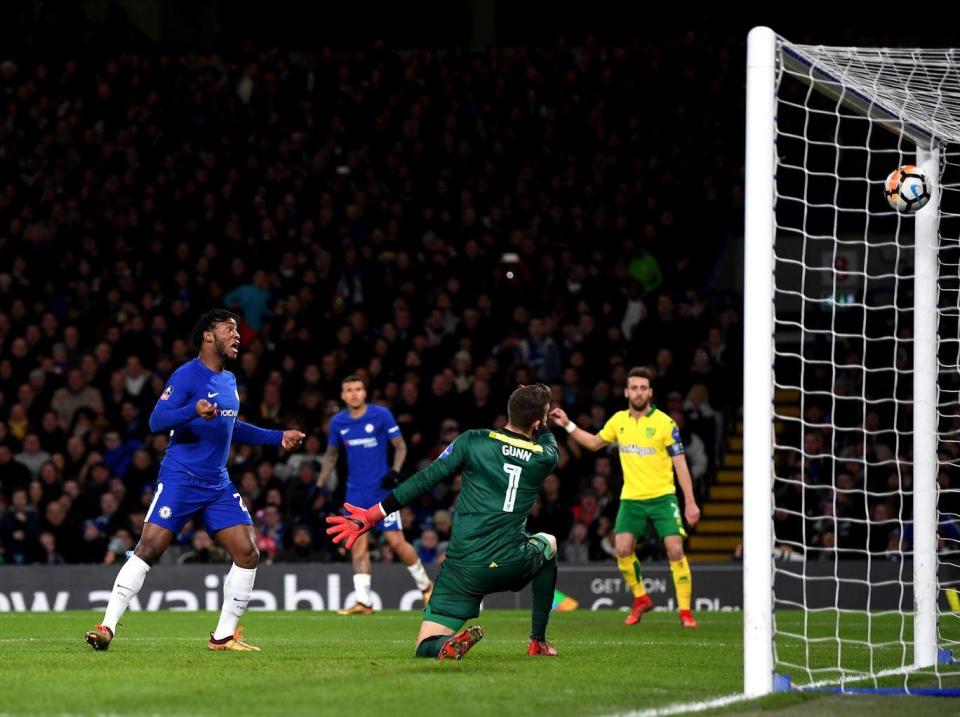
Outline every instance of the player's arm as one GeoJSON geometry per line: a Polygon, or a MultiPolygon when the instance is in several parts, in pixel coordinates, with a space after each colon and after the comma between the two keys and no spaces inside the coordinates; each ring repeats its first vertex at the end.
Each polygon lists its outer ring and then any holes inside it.
{"type": "Polygon", "coordinates": [[[394,448],[394,452],[392,466],[392,471],[399,473],[405,462],[408,450],[406,443],[401,434],[396,437],[391,439],[391,443],[394,448]]]}
{"type": "Polygon", "coordinates": [[[556,408],[549,412],[549,418],[553,420],[554,424],[565,429],[575,442],[591,451],[596,451],[607,446],[611,441],[607,441],[603,436],[603,431],[599,434],[594,434],[580,428],[572,421],[569,418],[564,410],[560,408],[556,408]]]}
{"type": "Polygon", "coordinates": [[[381,487],[385,489],[391,490],[399,485],[401,481],[401,470],[407,455],[407,446],[405,441],[397,428],[396,435],[390,441],[394,448],[394,452],[391,470],[385,475],[381,481],[381,487]]]}
{"type": "Polygon", "coordinates": [[[149,418],[149,427],[152,432],[165,432],[182,427],[198,415],[207,420],[216,415],[216,406],[205,399],[193,402],[194,396],[189,378],[183,373],[175,373],[170,379],[158,400],[149,418]]]}
{"type": "Polygon", "coordinates": [[[559,461],[559,451],[556,439],[551,431],[545,425],[541,425],[534,437],[536,443],[544,449],[543,457],[545,461],[551,463],[554,467],[559,461]]]}
{"type": "Polygon", "coordinates": [[[287,450],[295,449],[304,438],[304,434],[296,430],[289,430],[285,431],[261,428],[237,419],[234,425],[233,442],[250,445],[267,445],[280,446],[287,450]]]}
{"type": "MultiPolygon", "coordinates": [[[[327,448],[321,461],[321,468],[316,485],[320,487],[324,486],[336,464],[338,459],[339,450],[337,446],[330,443],[327,448]]],[[[334,435],[331,429],[331,437],[334,435]]]]}
{"type": "Polygon", "coordinates": [[[676,424],[673,424],[673,429],[665,447],[670,456],[677,477],[677,481],[684,496],[684,516],[688,524],[692,526],[698,522],[700,515],[700,510],[696,502],[692,479],[686,459],[685,452],[676,424]]]}
{"type": "Polygon", "coordinates": [[[349,515],[327,517],[326,522],[331,525],[327,530],[334,543],[344,542],[345,546],[349,549],[360,535],[365,533],[386,516],[398,510],[444,479],[452,476],[458,472],[466,459],[468,439],[468,435],[461,435],[428,467],[417,473],[401,485],[382,501],[365,509],[345,503],[344,508],[349,515]]]}

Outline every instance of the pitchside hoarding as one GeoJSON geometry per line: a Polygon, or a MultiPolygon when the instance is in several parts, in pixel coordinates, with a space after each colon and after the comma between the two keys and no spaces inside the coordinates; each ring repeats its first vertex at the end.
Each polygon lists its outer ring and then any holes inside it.
{"type": "MultiPolygon", "coordinates": [[[[57,611],[81,609],[102,610],[106,605],[117,570],[115,566],[12,566],[0,567],[0,611],[57,611]]],[[[347,564],[276,564],[259,568],[249,610],[335,610],[354,603],[351,567],[347,564]]],[[[222,599],[222,584],[229,564],[157,566],[150,572],[138,597],[131,604],[130,610],[218,610],[222,599]]],[[[614,564],[561,567],[557,589],[579,602],[580,609],[609,609],[628,608],[632,598],[614,564]]],[[[695,610],[738,610],[741,604],[741,571],[739,565],[695,567],[695,610]]],[[[403,565],[375,565],[373,571],[373,597],[375,608],[419,610],[421,596],[403,565]]],[[[648,565],[644,567],[645,585],[659,607],[675,609],[671,574],[668,565],[648,565]]],[[[485,608],[530,608],[530,594],[528,588],[519,593],[497,593],[484,600],[485,608]]],[[[435,576],[437,568],[428,565],[428,572],[435,576]]]]}
{"type": "MultiPolygon", "coordinates": [[[[778,607],[798,607],[805,600],[809,607],[832,606],[839,595],[839,606],[852,609],[911,609],[911,564],[843,562],[839,564],[840,589],[834,579],[834,563],[778,564],[776,569],[778,607]]],[[[117,572],[117,566],[0,566],[0,612],[84,610],[104,610],[117,572]]],[[[349,564],[280,564],[260,567],[249,610],[335,610],[353,603],[352,572],[349,564]]],[[[130,610],[219,610],[227,564],[200,565],[157,565],[150,573],[139,595],[131,604],[130,610]]],[[[577,601],[581,610],[628,609],[632,597],[615,565],[600,563],[560,567],[558,590],[577,601]]],[[[735,563],[693,565],[695,611],[730,611],[742,608],[742,565],[735,563]]],[[[398,564],[373,566],[373,597],[376,608],[419,610],[421,597],[406,569],[398,564]]],[[[676,609],[671,573],[667,564],[644,564],[644,582],[658,609],[676,609]]],[[[530,608],[530,593],[528,588],[519,593],[497,593],[484,600],[485,608],[530,608]]],[[[431,565],[427,571],[435,576],[437,568],[431,565]]]]}

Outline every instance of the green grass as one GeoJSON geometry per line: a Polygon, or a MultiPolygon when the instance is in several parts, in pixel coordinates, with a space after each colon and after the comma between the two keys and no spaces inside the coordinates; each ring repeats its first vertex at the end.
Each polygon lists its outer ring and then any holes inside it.
{"type": "MultiPolygon", "coordinates": [[[[206,650],[206,635],[217,620],[213,613],[130,613],[108,653],[94,653],[81,639],[99,615],[89,612],[30,614],[0,613],[0,714],[117,714],[292,715],[343,712],[351,716],[420,715],[603,715],[708,699],[739,692],[742,684],[741,616],[737,613],[700,613],[701,628],[682,631],[673,614],[657,612],[647,615],[637,628],[625,628],[620,611],[559,613],[553,616],[549,634],[561,652],[560,658],[528,658],[525,652],[530,617],[519,611],[486,611],[478,621],[487,631],[484,640],[459,664],[412,658],[420,614],[388,611],[375,616],[345,618],[326,613],[250,613],[244,618],[247,639],[263,648],[262,653],[213,653],[206,650]]],[[[713,714],[802,714],[885,715],[957,713],[960,702],[939,698],[845,697],[797,694],[777,694],[756,702],[735,704],[713,714]]]]}

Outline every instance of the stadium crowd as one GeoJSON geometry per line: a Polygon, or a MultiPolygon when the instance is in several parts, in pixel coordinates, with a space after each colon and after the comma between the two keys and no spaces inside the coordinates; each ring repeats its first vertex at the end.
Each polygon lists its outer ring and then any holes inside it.
{"type": "MultiPolygon", "coordinates": [[[[742,130],[717,123],[715,107],[738,93],[741,72],[725,49],[686,51],[711,39],[686,34],[620,47],[585,44],[400,53],[379,45],[363,51],[283,52],[249,46],[207,54],[175,54],[136,35],[20,22],[7,32],[0,72],[0,561],[10,563],[114,562],[134,546],[141,530],[167,436],[150,434],[147,419],[172,370],[196,354],[188,339],[194,319],[211,307],[232,308],[242,317],[242,349],[235,370],[245,419],[266,427],[299,427],[308,437],[299,453],[235,446],[229,470],[255,521],[264,561],[343,560],[325,538],[323,519],[339,509],[343,484],[314,488],[330,418],[339,408],[340,379],[351,372],[365,376],[371,400],[392,408],[409,446],[408,472],[434,459],[462,429],[505,423],[505,398],[515,385],[542,380],[573,419],[593,432],[625,404],[621,389],[630,366],[647,364],[656,370],[655,401],[678,422],[700,494],[714,472],[724,425],[740,404],[741,335],[737,297],[707,294],[704,289],[742,213],[740,177],[724,158],[742,130]],[[722,82],[703,86],[692,58],[708,56],[722,82]]],[[[615,453],[583,454],[559,432],[561,459],[531,517],[530,529],[558,535],[564,561],[607,560],[621,477],[615,453]]],[[[403,511],[404,530],[426,564],[441,559],[456,510],[456,480],[403,511]]],[[[225,559],[202,528],[192,525],[168,559],[192,563],[225,559]]],[[[378,559],[393,559],[381,544],[378,559]]]]}

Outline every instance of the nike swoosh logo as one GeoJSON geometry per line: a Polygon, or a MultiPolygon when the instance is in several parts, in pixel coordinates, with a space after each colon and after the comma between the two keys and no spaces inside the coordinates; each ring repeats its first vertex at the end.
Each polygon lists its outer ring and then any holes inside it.
{"type": "Polygon", "coordinates": [[[220,393],[219,392],[209,393],[208,391],[208,398],[211,398],[216,396],[220,393]]]}
{"type": "Polygon", "coordinates": [[[348,433],[350,429],[349,428],[347,429],[341,429],[340,431],[340,435],[344,435],[348,433]]]}

